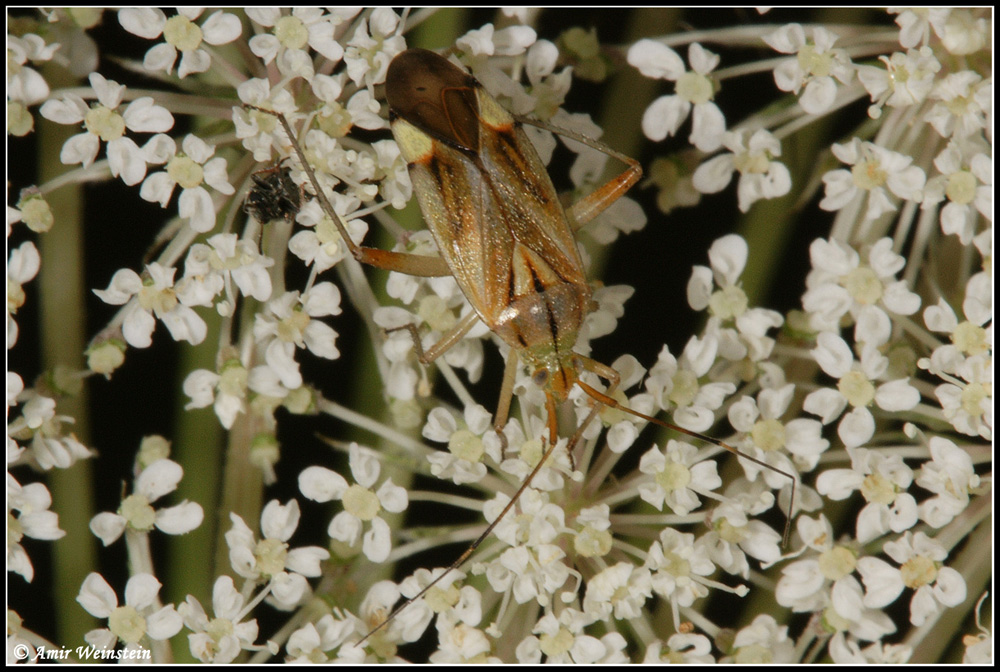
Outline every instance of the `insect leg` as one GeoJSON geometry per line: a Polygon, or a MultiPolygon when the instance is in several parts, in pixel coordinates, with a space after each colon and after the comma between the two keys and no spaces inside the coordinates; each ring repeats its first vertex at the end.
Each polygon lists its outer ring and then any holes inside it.
{"type": "Polygon", "coordinates": [[[559,134],[607,154],[627,165],[626,170],[568,208],[566,213],[574,230],[590,221],[622,196],[642,177],[642,166],[637,160],[617,151],[598,141],[578,133],[564,129],[557,128],[543,122],[525,117],[517,117],[518,121],[559,134]]]}
{"type": "Polygon", "coordinates": [[[245,103],[244,107],[276,117],[288,136],[293,149],[309,179],[324,212],[334,223],[353,257],[360,262],[384,269],[422,277],[440,277],[452,274],[443,258],[396,252],[361,246],[352,240],[342,219],[335,211],[326,196],[312,168],[301,149],[292,128],[283,113],[251,105],[245,103]]]}
{"type": "Polygon", "coordinates": [[[401,330],[408,330],[414,342],[414,347],[419,361],[425,365],[429,365],[457,343],[468,333],[478,320],[478,316],[473,310],[466,315],[457,324],[446,332],[436,344],[424,351],[416,326],[411,323],[398,327],[386,329],[386,334],[401,330]]]}

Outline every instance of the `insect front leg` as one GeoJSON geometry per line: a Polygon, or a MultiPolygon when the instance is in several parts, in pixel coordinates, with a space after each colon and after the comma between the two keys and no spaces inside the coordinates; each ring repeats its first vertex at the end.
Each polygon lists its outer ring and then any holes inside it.
{"type": "Polygon", "coordinates": [[[281,113],[245,103],[244,107],[273,116],[278,120],[288,137],[294,152],[307,175],[323,211],[334,223],[353,257],[359,262],[383,269],[421,277],[442,277],[452,274],[443,258],[383,250],[359,245],[352,240],[342,219],[335,211],[325,194],[311,166],[307,160],[285,115],[281,113]]]}

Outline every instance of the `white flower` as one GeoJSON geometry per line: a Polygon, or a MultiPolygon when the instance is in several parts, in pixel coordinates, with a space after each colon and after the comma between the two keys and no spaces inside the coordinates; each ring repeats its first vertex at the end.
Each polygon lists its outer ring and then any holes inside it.
{"type": "Polygon", "coordinates": [[[40,265],[40,256],[36,247],[31,241],[26,241],[17,248],[10,250],[7,268],[7,346],[8,350],[14,346],[17,340],[18,332],[18,327],[13,317],[24,304],[25,296],[23,285],[32,280],[37,275],[40,265]]]}
{"type": "Polygon", "coordinates": [[[252,52],[267,64],[275,60],[279,71],[286,77],[298,76],[310,81],[314,74],[313,60],[305,48],[309,47],[321,55],[332,64],[339,62],[344,54],[343,46],[334,38],[335,27],[348,17],[327,13],[321,8],[298,7],[283,15],[281,9],[276,7],[253,7],[247,9],[247,15],[254,23],[272,30],[252,36],[249,43],[252,52]]]}
{"type": "Polygon", "coordinates": [[[848,144],[833,143],[832,150],[835,156],[852,167],[850,171],[843,169],[834,170],[824,174],[825,196],[820,203],[821,208],[828,211],[840,210],[857,199],[860,206],[860,198],[867,194],[868,205],[865,217],[869,220],[876,219],[886,212],[894,211],[897,207],[887,193],[886,189],[901,200],[922,201],[926,177],[924,172],[919,166],[913,165],[913,158],[870,142],[853,138],[848,144]]]}
{"type": "Polygon", "coordinates": [[[201,368],[193,371],[184,379],[183,392],[192,399],[184,409],[202,408],[212,405],[218,418],[223,427],[231,429],[238,414],[246,411],[245,399],[248,386],[248,371],[238,359],[232,358],[220,363],[218,374],[201,368]]]}
{"type": "Polygon", "coordinates": [[[208,238],[208,245],[197,243],[191,246],[185,264],[185,274],[178,291],[185,291],[189,282],[192,286],[191,291],[200,295],[199,286],[210,286],[206,297],[209,301],[217,292],[216,283],[210,276],[218,276],[225,288],[228,302],[226,310],[231,311],[237,297],[231,284],[235,282],[241,293],[258,301],[266,301],[271,298],[272,287],[270,275],[267,269],[274,265],[274,260],[261,254],[255,243],[248,239],[238,240],[236,234],[220,234],[208,238]]]}
{"type": "Polygon", "coordinates": [[[899,540],[886,543],[883,548],[885,553],[901,566],[896,568],[877,558],[862,558],[858,560],[858,569],[866,588],[864,602],[866,606],[877,608],[883,607],[895,601],[905,587],[915,591],[910,603],[910,622],[916,626],[921,626],[930,618],[934,618],[943,607],[955,607],[966,598],[966,584],[962,574],[949,567],[942,566],[948,552],[938,542],[921,532],[912,533],[908,531],[899,540]]]}
{"type": "Polygon", "coordinates": [[[662,642],[656,640],[648,646],[642,662],[646,664],[660,664],[664,663],[709,665],[716,662],[715,658],[711,655],[712,647],[711,641],[703,635],[693,633],[687,634],[675,633],[668,638],[665,651],[662,642]]]}
{"type": "Polygon", "coordinates": [[[199,601],[193,595],[188,595],[185,602],[180,604],[177,609],[185,624],[192,632],[188,636],[191,655],[203,663],[231,663],[241,651],[258,649],[253,645],[258,633],[258,626],[255,618],[242,622],[246,615],[244,597],[236,590],[232,577],[221,576],[216,579],[212,592],[213,620],[208,617],[199,601]]]}
{"type": "Polygon", "coordinates": [[[857,593],[852,586],[858,582],[852,575],[858,564],[857,551],[848,544],[835,544],[831,525],[824,515],[820,515],[816,520],[801,515],[797,519],[797,531],[804,544],[802,552],[807,552],[802,558],[782,568],[782,576],[775,589],[775,598],[779,605],[791,608],[794,612],[819,612],[831,606],[840,614],[860,616],[861,604],[855,605],[853,596],[857,593]]]}
{"type": "Polygon", "coordinates": [[[270,500],[261,512],[261,529],[264,538],[258,542],[250,529],[238,515],[231,513],[232,528],[225,534],[231,566],[238,575],[262,583],[268,583],[271,591],[268,601],[279,609],[286,610],[292,609],[306,597],[309,590],[305,577],[317,577],[321,575],[320,562],[331,557],[328,550],[315,546],[289,549],[288,541],[296,530],[301,515],[297,502],[293,499],[286,505],[281,505],[278,500],[270,500]]]}
{"type": "Polygon", "coordinates": [[[970,244],[976,232],[978,220],[977,213],[988,221],[992,222],[992,172],[993,164],[989,149],[978,143],[953,141],[935,158],[934,165],[941,174],[928,180],[924,194],[924,205],[936,204],[947,198],[948,202],[941,210],[940,219],[942,231],[946,234],[956,234],[963,245],[970,244]]]}
{"type": "Polygon", "coordinates": [[[488,23],[479,29],[470,30],[464,35],[456,40],[456,47],[461,50],[473,56],[490,56],[494,55],[511,56],[522,54],[536,42],[536,31],[530,27],[517,25],[496,31],[493,25],[488,23]]]}
{"type": "Polygon", "coordinates": [[[326,614],[314,623],[309,623],[291,633],[285,648],[291,658],[288,662],[295,663],[323,663],[331,660],[326,653],[343,646],[342,650],[332,659],[336,662],[355,663],[364,662],[364,654],[362,650],[350,645],[342,646],[349,640],[357,643],[365,629],[359,618],[351,614],[346,614],[335,608],[333,614],[326,614]]]}
{"type": "Polygon", "coordinates": [[[141,651],[146,648],[140,643],[144,637],[160,641],[169,640],[183,628],[183,621],[172,604],[157,609],[158,599],[157,594],[162,585],[155,577],[147,573],[139,573],[129,579],[125,588],[125,605],[120,606],[115,592],[100,574],[90,572],[84,581],[76,599],[87,612],[100,619],[108,619],[108,628],[92,630],[83,637],[92,646],[99,649],[113,649],[119,640],[125,644],[125,652],[141,651]]]}
{"type": "MultiPolygon", "coordinates": [[[[453,569],[444,580],[439,581],[425,593],[422,600],[407,607],[408,609],[429,611],[428,619],[438,614],[438,630],[446,629],[446,624],[460,624],[470,627],[478,625],[482,618],[482,596],[473,586],[456,586],[466,578],[466,574],[453,569]]],[[[413,598],[444,572],[447,568],[437,568],[433,570],[419,569],[412,575],[403,580],[399,585],[400,594],[406,598],[413,598]]],[[[413,616],[414,620],[423,620],[424,617],[418,618],[413,616]]]]}
{"type": "Polygon", "coordinates": [[[349,485],[342,475],[322,467],[309,467],[299,475],[299,490],[309,499],[320,502],[341,500],[345,509],[331,520],[327,532],[331,538],[353,547],[362,539],[362,550],[370,561],[380,563],[385,561],[392,547],[390,527],[380,516],[383,510],[392,513],[400,513],[406,509],[408,502],[406,490],[393,484],[391,478],[386,479],[376,490],[372,490],[380,476],[380,465],[378,459],[371,451],[352,443],[350,447],[350,464],[355,483],[349,485]],[[362,531],[367,522],[369,528],[362,537],[362,531]]]}
{"type": "MultiPolygon", "coordinates": [[[[42,37],[33,33],[27,33],[19,37],[8,31],[7,40],[8,65],[7,70],[7,102],[16,101],[25,107],[37,104],[49,97],[50,89],[43,76],[34,69],[26,65],[30,59],[34,65],[50,61],[61,45],[57,43],[47,45],[42,37]]],[[[17,135],[25,135],[28,129],[24,132],[17,135]]]]}
{"type": "Polygon", "coordinates": [[[147,39],[158,39],[162,34],[164,42],[151,48],[144,57],[143,66],[147,71],[171,73],[179,50],[182,56],[177,75],[182,79],[188,75],[208,71],[212,61],[212,55],[202,47],[202,42],[215,46],[227,44],[241,36],[242,28],[239,18],[233,14],[217,11],[200,25],[195,23],[205,9],[180,7],[177,14],[169,18],[159,9],[146,7],[142,8],[124,8],[118,11],[118,21],[129,32],[147,39]]]}
{"type": "Polygon", "coordinates": [[[437,651],[430,655],[429,660],[431,664],[480,664],[485,663],[496,664],[504,662],[498,657],[489,655],[493,649],[493,643],[486,633],[469,625],[439,619],[437,626],[439,643],[437,651]]]}
{"type": "Polygon", "coordinates": [[[703,339],[691,337],[679,361],[672,355],[666,345],[662,349],[654,366],[650,368],[645,386],[659,408],[666,410],[672,410],[672,421],[683,428],[701,432],[707,431],[715,421],[714,411],[721,407],[726,397],[735,391],[735,385],[729,382],[712,382],[701,385],[698,379],[707,373],[715,361],[718,350],[718,340],[711,335],[703,339]]]}
{"type": "Polygon", "coordinates": [[[623,663],[627,661],[624,652],[626,641],[618,632],[612,632],[599,639],[584,633],[584,627],[594,622],[594,617],[572,608],[565,608],[557,615],[549,612],[539,620],[532,631],[536,635],[525,638],[517,647],[516,656],[519,663],[539,663],[545,654],[547,663],[565,664],[623,663]]]}
{"type": "Polygon", "coordinates": [[[874,383],[886,377],[889,361],[872,343],[863,345],[860,360],[855,360],[849,345],[841,337],[829,332],[823,332],[817,336],[817,348],[812,351],[815,359],[825,373],[838,380],[837,389],[821,388],[807,395],[803,406],[806,411],[819,416],[824,424],[828,424],[841,415],[849,404],[854,409],[845,414],[838,427],[838,434],[847,447],[856,447],[868,442],[874,434],[875,421],[868,407],[873,403],[885,411],[896,412],[913,409],[920,401],[920,393],[906,378],[889,381],[876,387],[874,383]]]}
{"type": "Polygon", "coordinates": [[[819,493],[836,501],[847,499],[856,490],[860,491],[867,503],[858,516],[856,528],[856,539],[864,544],[884,535],[890,531],[900,533],[913,527],[917,522],[917,503],[913,496],[906,492],[913,480],[913,472],[898,455],[887,456],[862,448],[853,448],[849,446],[847,450],[852,462],[852,469],[829,469],[818,476],[816,487],[819,493]]]}
{"type": "Polygon", "coordinates": [[[669,439],[662,453],[655,446],[640,459],[639,471],[653,476],[653,482],[647,482],[639,485],[639,495],[645,501],[662,511],[664,503],[676,514],[685,515],[699,507],[701,503],[696,493],[704,493],[712,491],[720,487],[722,482],[717,473],[717,464],[712,460],[700,461],[697,448],[687,443],[669,439]]]}
{"type": "Polygon", "coordinates": [[[869,116],[876,120],[882,113],[882,106],[904,107],[921,103],[929,96],[935,81],[935,75],[942,68],[929,47],[925,47],[919,50],[910,49],[906,53],[896,52],[889,57],[881,55],[880,59],[885,65],[885,69],[864,65],[857,66],[859,79],[869,94],[873,103],[869,110],[869,116]]]}
{"type": "Polygon", "coordinates": [[[937,32],[944,23],[952,10],[948,8],[938,8],[919,7],[915,8],[888,8],[888,13],[898,15],[895,21],[900,27],[900,44],[907,49],[921,45],[927,45],[931,37],[931,26],[937,32]]]}
{"type": "Polygon", "coordinates": [[[492,430],[492,416],[483,406],[467,406],[464,413],[464,425],[460,425],[455,417],[441,406],[431,410],[421,434],[429,440],[447,443],[448,452],[441,451],[428,454],[432,474],[440,478],[452,480],[456,485],[478,482],[487,474],[485,459],[488,455],[496,464],[501,461],[501,441],[492,430]]]}
{"type": "Polygon", "coordinates": [[[819,331],[839,331],[842,318],[849,313],[856,325],[855,340],[861,343],[884,344],[891,336],[891,324],[888,314],[911,315],[920,308],[920,297],[908,289],[907,282],[896,280],[896,275],[904,268],[906,260],[892,249],[892,239],[882,238],[865,250],[866,261],[851,247],[835,239],[817,239],[810,246],[810,257],[813,268],[806,280],[807,290],[802,299],[803,307],[809,314],[810,326],[819,331]]]}
{"type": "Polygon", "coordinates": [[[763,481],[750,482],[744,479],[739,479],[726,488],[723,501],[711,512],[709,522],[710,531],[699,539],[708,547],[712,561],[726,572],[748,578],[750,569],[746,556],[751,556],[765,563],[775,563],[781,556],[781,536],[762,521],[750,518],[772,508],[775,502],[775,498],[763,481]]]}
{"type": "MultiPolygon", "coordinates": [[[[414,642],[420,638],[429,624],[433,614],[430,610],[412,609],[402,611],[373,637],[379,646],[405,642],[414,642]]],[[[386,580],[375,583],[363,600],[359,612],[365,629],[360,632],[365,633],[384,623],[392,609],[400,597],[400,591],[396,584],[391,581],[386,580]]],[[[384,662],[404,662],[400,659],[390,659],[384,662]]],[[[345,653],[342,648],[341,655],[345,653]]]]}
{"type": "MultiPolygon", "coordinates": [[[[818,421],[802,418],[795,418],[785,423],[780,420],[787,411],[795,394],[795,386],[789,383],[778,388],[761,390],[756,400],[745,396],[731,406],[728,415],[731,424],[740,433],[734,443],[743,451],[784,472],[810,471],[815,468],[821,455],[829,446],[829,442],[821,437],[822,425],[818,421]]],[[[758,464],[745,460],[740,461],[750,480],[755,480],[758,472],[762,473],[769,487],[773,489],[784,489],[790,486],[789,479],[782,474],[761,468],[758,464]]]]}
{"type": "MultiPolygon", "coordinates": [[[[760,614],[747,626],[737,632],[732,644],[732,654],[731,661],[740,664],[754,664],[789,663],[795,660],[795,646],[793,641],[787,637],[788,626],[779,626],[775,618],[767,614],[760,614]]],[[[728,658],[719,662],[729,662],[728,658]]]]}
{"type": "MultiPolygon", "coordinates": [[[[550,502],[548,494],[529,487],[517,501],[517,508],[508,513],[495,528],[497,538],[511,546],[486,565],[485,572],[491,587],[499,593],[510,591],[518,605],[534,600],[544,607],[569,578],[571,571],[564,560],[566,553],[555,541],[565,526],[565,511],[559,506],[550,502]]],[[[501,493],[484,504],[484,515],[488,521],[493,522],[511,499],[501,493]]]]}
{"type": "Polygon", "coordinates": [[[68,468],[81,459],[92,457],[94,453],[79,441],[72,432],[67,432],[64,425],[75,422],[72,417],[56,414],[56,402],[51,398],[40,395],[33,388],[23,393],[17,392],[17,400],[24,402],[21,415],[8,424],[8,465],[25,462],[31,462],[44,471],[54,468],[68,468]],[[22,451],[16,442],[27,442],[30,441],[30,450],[22,451]]]}
{"type": "Polygon", "coordinates": [[[805,30],[798,24],[789,24],[764,37],[763,41],[780,53],[795,54],[795,58],[784,60],[774,71],[775,83],[780,90],[800,95],[799,102],[803,109],[809,114],[822,114],[832,107],[836,99],[837,80],[842,84],[849,83],[854,73],[849,57],[843,49],[833,49],[838,36],[822,27],[810,27],[811,39],[807,39],[805,30]]]}
{"type": "Polygon", "coordinates": [[[21,574],[29,583],[33,578],[33,566],[25,550],[20,543],[24,536],[41,540],[55,540],[64,537],[66,532],[59,528],[58,514],[48,510],[52,503],[51,495],[44,483],[33,483],[22,486],[8,471],[6,480],[7,502],[7,570],[21,574]]]}
{"type": "Polygon", "coordinates": [[[284,386],[294,390],[303,384],[298,364],[294,358],[295,347],[308,348],[313,354],[328,359],[337,359],[340,353],[336,346],[337,331],[315,318],[340,314],[340,289],[330,281],[317,284],[301,295],[296,291],[288,292],[268,302],[263,312],[257,314],[254,324],[254,336],[265,349],[265,360],[269,368],[277,375],[284,386]]]}
{"type": "Polygon", "coordinates": [[[950,10],[945,20],[930,23],[937,35],[941,39],[941,44],[951,55],[962,56],[969,55],[990,46],[991,38],[991,26],[989,20],[981,16],[977,17],[974,13],[981,10],[957,9],[950,10]]]}
{"type": "Polygon", "coordinates": [[[360,22],[352,37],[348,41],[344,56],[348,76],[357,85],[371,86],[384,82],[389,63],[393,57],[405,49],[405,40],[398,29],[400,17],[387,7],[376,7],[368,17],[360,22]]]}
{"type": "Polygon", "coordinates": [[[913,652],[912,646],[900,644],[886,644],[876,641],[862,650],[858,644],[852,639],[848,639],[843,631],[838,631],[831,639],[829,649],[831,658],[835,664],[852,664],[856,665],[879,664],[903,664],[909,662],[913,652]]]}
{"type": "MultiPolygon", "coordinates": [[[[318,273],[327,270],[349,255],[349,250],[334,222],[326,215],[316,200],[311,200],[302,206],[296,219],[297,222],[307,228],[293,235],[289,242],[289,250],[308,265],[314,265],[318,273]]],[[[333,193],[328,196],[333,209],[343,220],[353,241],[358,242],[363,240],[368,230],[368,225],[359,217],[348,217],[358,209],[359,201],[355,197],[338,193],[333,193]]]]}
{"type": "Polygon", "coordinates": [[[173,127],[174,119],[168,109],[155,105],[152,97],[141,97],[134,100],[119,113],[117,109],[124,99],[125,88],[95,72],[90,74],[89,81],[97,96],[98,102],[90,108],[78,94],[66,93],[60,98],[48,100],[40,110],[43,117],[60,124],[85,124],[86,132],[71,137],[62,147],[60,159],[66,165],[82,164],[85,169],[94,162],[102,139],[107,143],[107,156],[112,175],[121,177],[125,184],[131,186],[140,183],[146,175],[148,150],[139,148],[133,140],[125,136],[126,130],[143,133],[164,133],[173,127]]]}
{"type": "Polygon", "coordinates": [[[978,355],[967,358],[959,365],[951,382],[940,385],[934,390],[946,418],[958,432],[971,436],[978,435],[986,439],[991,439],[993,412],[992,357],[984,355],[978,355]]]}
{"type": "Polygon", "coordinates": [[[978,74],[969,70],[962,70],[948,75],[937,83],[930,97],[938,101],[927,114],[927,120],[942,137],[960,139],[972,136],[987,128],[992,111],[992,79],[985,80],[978,74]]]}
{"type": "MultiPolygon", "coordinates": [[[[699,265],[694,266],[686,289],[689,305],[696,310],[709,310],[710,318],[704,345],[717,349],[718,356],[731,361],[748,360],[759,363],[769,357],[774,345],[774,339],[766,334],[771,329],[781,326],[784,318],[775,311],[749,306],[749,301],[740,284],[742,274],[746,267],[749,249],[745,240],[736,234],[731,234],[714,241],[709,251],[710,268],[699,265]]],[[[704,362],[711,365],[706,356],[704,362]]]]}
{"type": "Polygon", "coordinates": [[[151,503],[176,490],[183,475],[182,466],[168,459],[159,459],[148,466],[136,477],[133,493],[125,498],[116,513],[105,512],[97,514],[91,521],[90,530],[107,546],[117,540],[127,527],[138,532],[149,532],[155,527],[165,533],[175,535],[185,534],[200,526],[204,516],[201,506],[194,502],[185,501],[175,506],[155,510],[151,503]]]}
{"type": "Polygon", "coordinates": [[[636,567],[629,562],[621,562],[600,572],[588,581],[583,606],[585,612],[598,620],[607,621],[613,615],[615,619],[629,619],[638,618],[641,614],[646,600],[652,597],[651,577],[648,569],[636,567]]]}
{"type": "Polygon", "coordinates": [[[708,595],[708,578],[717,569],[710,558],[708,546],[696,539],[693,534],[684,534],[668,527],[660,533],[660,539],[651,545],[644,566],[652,572],[652,588],[654,592],[670,601],[676,621],[678,607],[690,607],[695,600],[708,595]]]}
{"type": "Polygon", "coordinates": [[[919,506],[920,518],[935,528],[940,528],[949,523],[968,506],[970,494],[981,486],[981,479],[975,472],[971,457],[968,452],[960,448],[953,442],[945,438],[934,436],[928,441],[932,460],[924,462],[916,478],[916,484],[937,495],[924,501],[919,506]]]}
{"type": "Polygon", "coordinates": [[[719,56],[694,43],[690,45],[688,53],[691,71],[686,71],[683,61],[673,49],[653,40],[644,39],[639,41],[629,49],[628,62],[645,76],[656,79],[665,79],[676,83],[675,94],[658,98],[646,110],[643,116],[642,126],[644,134],[653,141],[661,141],[669,135],[673,136],[694,108],[692,130],[689,141],[702,152],[712,152],[722,144],[725,127],[725,117],[714,101],[716,81],[708,75],[719,64],[719,56]]]}
{"type": "Polygon", "coordinates": [[[220,157],[212,158],[215,148],[194,135],[190,134],[183,139],[183,151],[178,153],[176,143],[171,137],[165,135],[157,136],[155,145],[158,163],[167,163],[165,171],[155,172],[146,178],[140,190],[140,195],[144,200],[160,203],[161,207],[166,207],[172,195],[175,186],[179,185],[183,188],[178,201],[178,210],[181,217],[189,220],[191,228],[200,233],[209,232],[216,225],[216,212],[211,196],[202,184],[207,184],[220,193],[227,195],[235,193],[234,187],[228,183],[227,160],[220,157]]]}
{"type": "Polygon", "coordinates": [[[131,345],[138,348],[150,347],[156,318],[160,319],[167,327],[174,339],[187,341],[194,345],[201,343],[207,334],[207,325],[185,301],[185,297],[175,291],[173,278],[176,270],[154,262],[146,266],[148,276],[144,279],[130,269],[122,269],[116,272],[106,290],[93,290],[96,295],[107,303],[114,305],[130,304],[126,307],[122,328],[123,337],[131,345]]]}
{"type": "Polygon", "coordinates": [[[707,194],[717,193],[728,185],[735,170],[740,174],[737,190],[740,211],[747,212],[752,204],[758,200],[774,198],[787,194],[791,187],[791,176],[785,164],[772,159],[781,155],[781,142],[768,131],[760,129],[752,133],[748,130],[726,132],[723,138],[723,144],[730,153],[724,153],[709,160],[698,167],[693,176],[693,184],[698,191],[707,194]]]}

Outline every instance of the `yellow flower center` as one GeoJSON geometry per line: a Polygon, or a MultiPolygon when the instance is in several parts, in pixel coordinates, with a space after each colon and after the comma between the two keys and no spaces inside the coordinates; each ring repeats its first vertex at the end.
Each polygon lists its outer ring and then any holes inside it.
{"type": "Polygon", "coordinates": [[[133,494],[124,499],[119,509],[119,514],[124,517],[132,528],[138,531],[149,531],[153,529],[156,516],[155,511],[145,496],[140,494],[133,494]]]}
{"type": "Polygon", "coordinates": [[[977,179],[972,173],[966,170],[962,170],[949,175],[946,188],[946,194],[950,201],[962,205],[966,205],[972,202],[976,195],[977,179]]]}
{"type": "Polygon", "coordinates": [[[870,502],[887,505],[893,502],[896,496],[896,489],[893,483],[880,474],[873,473],[866,476],[862,483],[861,492],[868,502],[870,502]]]}
{"type": "Polygon", "coordinates": [[[768,172],[770,164],[770,159],[766,152],[754,152],[745,151],[734,154],[734,167],[742,174],[764,174],[768,172]]]}
{"type": "Polygon", "coordinates": [[[751,430],[751,438],[756,446],[765,451],[777,451],[781,449],[785,446],[786,438],[786,430],[784,425],[777,419],[764,419],[756,422],[751,430]]]}
{"type": "Polygon", "coordinates": [[[565,627],[560,627],[559,631],[555,634],[543,634],[539,636],[539,646],[542,653],[549,657],[560,656],[569,651],[575,641],[575,637],[565,627]]]}
{"type": "Polygon", "coordinates": [[[263,539],[256,544],[254,552],[258,568],[262,575],[269,577],[273,576],[283,571],[285,567],[287,556],[287,545],[279,540],[275,539],[263,539]]]}
{"type": "Polygon", "coordinates": [[[987,352],[990,347],[986,337],[987,333],[985,329],[968,321],[964,321],[956,327],[951,336],[951,339],[955,346],[959,348],[963,353],[970,355],[982,354],[987,352]]]}
{"type": "Polygon", "coordinates": [[[831,53],[819,53],[816,49],[815,45],[805,45],[797,52],[797,60],[799,65],[802,70],[816,77],[826,77],[830,75],[832,68],[833,59],[831,53]]]}
{"type": "Polygon", "coordinates": [[[574,548],[577,553],[584,557],[600,557],[605,555],[611,551],[613,539],[611,533],[607,530],[598,530],[590,526],[585,526],[574,538],[574,548]]]}
{"type": "Polygon", "coordinates": [[[176,155],[168,163],[166,172],[175,182],[185,189],[189,189],[197,187],[201,185],[203,180],[203,167],[185,155],[176,155]]]}
{"type": "Polygon", "coordinates": [[[826,551],[819,556],[818,561],[820,572],[828,580],[835,581],[847,576],[853,572],[856,566],[857,558],[855,554],[850,550],[841,546],[837,546],[826,551]]]}
{"type": "Polygon", "coordinates": [[[987,399],[991,396],[991,387],[984,383],[970,383],[963,389],[960,397],[962,410],[971,416],[975,417],[981,415],[983,411],[983,401],[987,399]]]}
{"type": "Polygon", "coordinates": [[[676,88],[677,95],[693,104],[702,104],[712,100],[714,94],[713,85],[710,79],[703,75],[692,71],[684,73],[677,81],[676,88]]]}
{"type": "Polygon", "coordinates": [[[673,377],[673,388],[668,399],[680,407],[691,405],[699,389],[696,375],[692,372],[688,370],[683,369],[677,371],[673,377]]]}
{"type": "Polygon", "coordinates": [[[168,313],[176,307],[178,303],[175,291],[171,288],[167,288],[159,289],[152,285],[153,279],[146,279],[138,294],[138,302],[143,309],[153,311],[159,316],[168,313]]]}
{"type": "Polygon", "coordinates": [[[684,464],[673,462],[667,462],[663,470],[656,474],[655,479],[658,485],[668,493],[684,488],[691,482],[691,477],[690,470],[684,464]]]}
{"type": "Polygon", "coordinates": [[[740,316],[745,313],[748,307],[748,299],[745,293],[740,287],[734,286],[728,286],[713,293],[710,297],[709,308],[712,314],[723,320],[731,320],[740,316]]]}
{"type": "Polygon", "coordinates": [[[274,30],[274,35],[284,47],[291,49],[302,49],[308,44],[309,34],[308,29],[299,18],[292,16],[283,16],[276,24],[274,30]]]}
{"type": "Polygon", "coordinates": [[[103,105],[97,105],[86,112],[84,123],[88,131],[107,143],[123,136],[125,129],[125,123],[122,117],[115,111],[103,105]]]}
{"type": "Polygon", "coordinates": [[[369,521],[375,518],[381,510],[381,506],[377,496],[370,490],[358,484],[352,484],[343,495],[343,503],[346,511],[363,521],[369,521]]]}
{"type": "Polygon", "coordinates": [[[888,175],[877,160],[873,159],[865,159],[856,163],[852,168],[852,175],[855,185],[861,189],[870,190],[882,187],[886,182],[888,175]]]}
{"type": "Polygon", "coordinates": [[[884,289],[883,285],[875,271],[868,267],[858,267],[849,272],[842,283],[852,297],[861,304],[874,305],[882,298],[884,289]]]}
{"type": "Polygon", "coordinates": [[[838,390],[848,401],[854,408],[866,407],[874,400],[875,392],[875,387],[861,371],[850,371],[838,381],[838,390]]]}
{"type": "Polygon", "coordinates": [[[286,342],[298,343],[302,340],[302,336],[311,319],[310,316],[300,309],[296,309],[292,311],[290,316],[280,321],[277,326],[277,334],[280,339],[286,342]]]}
{"type": "Polygon", "coordinates": [[[177,15],[167,20],[163,33],[166,42],[182,52],[193,51],[201,46],[203,35],[202,29],[183,15],[177,15]]]}
{"type": "Polygon", "coordinates": [[[937,566],[933,560],[922,556],[916,556],[905,562],[900,569],[901,576],[905,586],[912,589],[916,589],[934,582],[938,572],[937,566]]]}
{"type": "Polygon", "coordinates": [[[127,644],[134,644],[139,642],[146,632],[146,621],[133,606],[126,605],[117,607],[112,613],[108,620],[109,629],[122,641],[127,644]]]}
{"type": "Polygon", "coordinates": [[[434,331],[444,332],[452,328],[457,321],[454,314],[448,307],[446,302],[440,297],[435,294],[431,294],[421,299],[418,308],[417,313],[434,331]]]}
{"type": "Polygon", "coordinates": [[[480,461],[484,453],[483,441],[477,436],[467,429],[462,429],[453,433],[449,440],[448,448],[451,453],[460,459],[475,463],[480,461]]]}

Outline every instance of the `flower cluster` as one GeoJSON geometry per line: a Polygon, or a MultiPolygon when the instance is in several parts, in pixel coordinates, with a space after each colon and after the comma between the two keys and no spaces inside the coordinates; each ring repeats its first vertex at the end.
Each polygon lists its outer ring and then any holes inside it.
{"type": "Polygon", "coordinates": [[[23,178],[11,158],[7,226],[8,571],[24,590],[8,599],[8,657],[35,656],[75,631],[97,652],[170,663],[186,636],[188,660],[204,662],[660,663],[929,662],[989,662],[992,634],[978,620],[992,565],[992,9],[915,8],[821,23],[800,9],[801,23],[776,24],[766,13],[720,28],[724,10],[686,10],[692,30],[656,36],[662,10],[650,10],[648,38],[614,47],[575,25],[553,35],[537,9],[505,10],[450,41],[444,60],[416,50],[415,31],[435,10],[259,7],[25,11],[8,17],[8,156],[39,129],[37,178],[23,178]],[[668,345],[658,305],[639,306],[660,355],[645,365],[624,351],[610,366],[590,358],[596,340],[616,332],[634,288],[597,277],[606,249],[626,234],[655,235],[659,219],[624,195],[641,171],[575,102],[581,83],[628,75],[636,89],[609,102],[632,133],[659,211],[720,221],[745,216],[744,235],[720,233],[690,260],[651,249],[636,266],[691,265],[684,297],[703,324],[668,345]],[[129,194],[136,213],[164,213],[158,232],[118,221],[120,202],[84,227],[74,209],[83,185],[100,181],[129,194]],[[81,576],[74,586],[39,586],[38,543],[51,542],[57,576],[81,576]],[[972,611],[980,628],[949,642],[939,621],[962,622],[972,611]],[[744,612],[751,592],[781,606],[781,616],[744,612]],[[797,295],[774,309],[760,287],[773,280],[797,295]],[[127,555],[127,567],[96,566],[97,544],[127,555]],[[427,68],[394,81],[389,70],[407,57],[427,68]],[[409,201],[417,199],[431,229],[409,223],[409,201]],[[74,612],[39,616],[39,603],[74,612]],[[116,53],[115,42],[141,45],[129,55],[116,53]],[[508,369],[491,379],[500,350],[508,369]],[[366,437],[343,439],[345,422],[366,437]]]}

